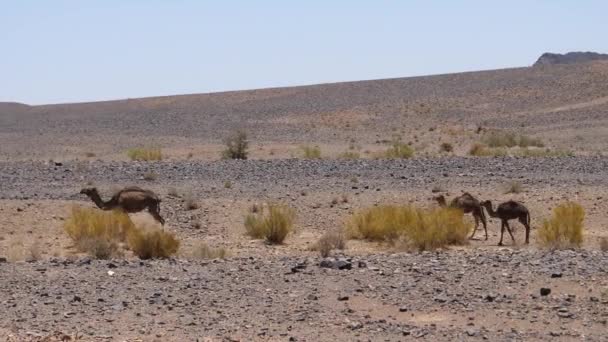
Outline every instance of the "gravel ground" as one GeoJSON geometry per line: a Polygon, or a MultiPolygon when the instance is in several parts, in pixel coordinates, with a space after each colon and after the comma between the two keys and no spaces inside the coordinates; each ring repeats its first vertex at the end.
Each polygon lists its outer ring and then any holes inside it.
{"type": "Polygon", "coordinates": [[[170,340],[193,341],[197,339],[227,340],[328,341],[397,341],[413,339],[435,341],[471,340],[573,340],[606,341],[608,314],[608,254],[595,251],[563,251],[553,253],[503,248],[498,250],[476,250],[413,254],[373,255],[351,259],[326,259],[324,264],[344,269],[322,268],[318,259],[297,257],[267,258],[240,258],[211,262],[190,262],[182,260],[148,261],[104,261],[53,259],[44,262],[0,264],[0,299],[4,312],[0,329],[18,331],[10,341],[48,335],[57,330],[67,334],[81,333],[85,340],[170,340]]]}

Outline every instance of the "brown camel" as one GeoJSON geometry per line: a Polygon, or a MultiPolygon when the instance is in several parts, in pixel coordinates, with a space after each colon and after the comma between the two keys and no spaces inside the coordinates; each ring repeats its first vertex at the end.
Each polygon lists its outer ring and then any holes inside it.
{"type": "MultiPolygon", "coordinates": [[[[451,201],[449,206],[455,208],[461,209],[465,213],[472,213],[475,220],[475,228],[470,238],[471,239],[473,238],[478,228],[480,220],[483,225],[485,232],[485,240],[488,240],[487,223],[485,215],[482,207],[479,201],[473,196],[468,193],[464,193],[463,195],[456,197],[451,201]]],[[[445,196],[441,195],[433,198],[438,202],[440,206],[445,207],[447,206],[445,196]]]]}
{"type": "Polygon", "coordinates": [[[120,209],[128,213],[133,213],[142,211],[146,208],[154,218],[154,219],[164,225],[165,221],[160,215],[160,208],[159,206],[161,201],[154,192],[136,187],[126,187],[114,194],[110,200],[106,202],[103,201],[95,187],[82,189],[79,193],[87,195],[101,210],[107,210],[120,209]]]}
{"type": "Polygon", "coordinates": [[[508,221],[512,219],[518,219],[521,224],[523,224],[526,230],[525,243],[529,244],[530,224],[530,215],[528,209],[520,203],[511,200],[498,205],[496,211],[494,211],[491,201],[487,200],[482,203],[482,204],[486,209],[491,217],[501,218],[501,236],[498,245],[503,246],[503,234],[506,226],[506,228],[512,239],[513,243],[516,243],[510,227],[508,221]]]}

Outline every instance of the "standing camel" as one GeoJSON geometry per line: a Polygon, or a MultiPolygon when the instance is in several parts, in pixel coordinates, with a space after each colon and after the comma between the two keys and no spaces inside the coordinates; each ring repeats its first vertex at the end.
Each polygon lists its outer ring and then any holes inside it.
{"type": "Polygon", "coordinates": [[[82,189],[79,193],[87,195],[101,210],[107,210],[120,209],[128,213],[133,213],[143,211],[145,208],[153,216],[155,220],[164,225],[165,221],[160,215],[160,208],[159,206],[161,201],[154,192],[136,187],[126,187],[114,194],[110,200],[106,202],[102,200],[96,187],[82,189]]]}
{"type": "Polygon", "coordinates": [[[512,219],[518,219],[521,224],[523,224],[526,230],[525,239],[525,243],[529,244],[530,224],[530,215],[528,209],[520,203],[511,200],[498,205],[496,211],[494,211],[491,201],[487,200],[482,203],[482,204],[486,209],[491,217],[500,218],[501,220],[501,236],[498,245],[503,246],[503,234],[506,226],[507,230],[512,239],[513,243],[516,243],[510,227],[508,221],[512,219]]]}
{"type": "MultiPolygon", "coordinates": [[[[463,210],[464,213],[472,213],[475,220],[475,228],[470,238],[471,239],[473,238],[478,228],[480,220],[483,225],[485,232],[485,240],[488,240],[487,221],[482,207],[479,201],[473,196],[468,193],[465,193],[462,195],[454,198],[450,203],[449,207],[457,208],[463,210]]],[[[440,194],[440,196],[433,198],[438,202],[440,206],[445,207],[447,206],[446,200],[444,196],[440,194]]]]}

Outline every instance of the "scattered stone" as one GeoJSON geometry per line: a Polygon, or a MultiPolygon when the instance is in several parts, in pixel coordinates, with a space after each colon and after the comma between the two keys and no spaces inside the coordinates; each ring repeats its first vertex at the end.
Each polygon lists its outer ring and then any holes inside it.
{"type": "Polygon", "coordinates": [[[337,297],[338,301],[347,301],[349,300],[349,296],[345,295],[341,295],[337,297]]]}
{"type": "Polygon", "coordinates": [[[562,273],[560,272],[556,272],[551,274],[551,278],[560,278],[562,277],[562,273]]]}
{"type": "Polygon", "coordinates": [[[547,296],[551,293],[551,289],[549,288],[541,288],[540,291],[540,295],[543,296],[547,296]]]}

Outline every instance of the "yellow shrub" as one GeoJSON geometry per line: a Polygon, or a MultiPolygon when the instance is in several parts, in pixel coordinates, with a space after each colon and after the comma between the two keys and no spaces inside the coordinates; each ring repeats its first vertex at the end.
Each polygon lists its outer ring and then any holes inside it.
{"type": "Polygon", "coordinates": [[[278,244],[282,243],[288,234],[292,231],[292,227],[295,216],[294,211],[289,207],[277,204],[270,204],[267,208],[261,207],[257,213],[249,213],[245,218],[245,223],[246,233],[253,238],[265,238],[269,243],[278,244]]]}
{"type": "Polygon", "coordinates": [[[131,250],[141,259],[162,258],[166,258],[174,254],[178,251],[180,243],[175,237],[173,233],[166,232],[165,230],[157,228],[140,228],[131,231],[128,236],[128,244],[131,250]]]}
{"type": "Polygon", "coordinates": [[[538,230],[538,237],[541,244],[547,247],[556,249],[563,248],[578,247],[582,244],[583,238],[583,227],[585,212],[582,206],[574,202],[567,202],[560,205],[554,209],[553,216],[549,219],[544,220],[542,227],[538,230]]]}
{"type": "Polygon", "coordinates": [[[338,155],[338,159],[344,159],[351,160],[358,159],[360,158],[360,154],[358,152],[350,151],[346,151],[338,155]]]}
{"type": "Polygon", "coordinates": [[[224,259],[228,254],[225,248],[213,248],[209,246],[205,243],[201,242],[194,247],[193,253],[193,257],[199,259],[224,259]]]}
{"type": "Polygon", "coordinates": [[[160,148],[135,148],[127,151],[127,155],[133,160],[140,161],[157,161],[162,160],[162,154],[160,148]]]}
{"type": "Polygon", "coordinates": [[[464,221],[462,211],[452,208],[422,209],[411,206],[380,206],[363,210],[355,214],[346,226],[352,238],[364,239],[374,241],[394,242],[402,239],[408,246],[421,250],[430,250],[453,244],[464,244],[467,240],[467,235],[472,227],[464,221]]]}
{"type": "Polygon", "coordinates": [[[383,157],[387,159],[407,159],[413,157],[415,151],[408,144],[402,143],[398,141],[394,141],[391,147],[386,150],[383,157]]]}
{"type": "Polygon", "coordinates": [[[316,146],[302,146],[301,148],[303,152],[303,157],[306,159],[320,159],[321,157],[321,151],[320,147],[316,146]]]}
{"type": "Polygon", "coordinates": [[[99,259],[105,259],[121,255],[119,248],[119,243],[126,242],[130,249],[141,258],[160,257],[166,257],[176,252],[180,243],[170,234],[157,229],[153,230],[136,227],[132,222],[127,214],[121,211],[105,211],[94,208],[79,207],[75,206],[72,210],[72,214],[64,224],[64,229],[73,241],[77,249],[99,259]]]}
{"type": "Polygon", "coordinates": [[[477,143],[476,143],[471,146],[471,147],[469,151],[469,155],[486,157],[491,156],[495,157],[500,156],[505,156],[507,155],[507,151],[503,148],[489,148],[485,145],[477,143]]]}
{"type": "Polygon", "coordinates": [[[65,221],[64,226],[65,231],[75,243],[77,248],[86,253],[86,246],[91,244],[91,241],[100,240],[104,240],[108,242],[124,242],[129,232],[135,229],[134,225],[127,214],[119,210],[113,211],[104,211],[94,208],[79,207],[74,206],[70,217],[65,221]]]}

